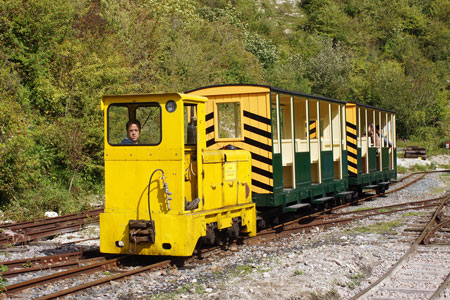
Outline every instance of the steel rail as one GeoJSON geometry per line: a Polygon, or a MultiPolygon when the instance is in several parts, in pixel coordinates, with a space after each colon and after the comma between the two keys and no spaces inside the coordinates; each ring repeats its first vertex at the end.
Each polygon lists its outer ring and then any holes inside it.
{"type": "Polygon", "coordinates": [[[449,273],[446,278],[441,284],[437,290],[432,294],[428,300],[434,300],[438,299],[438,298],[442,292],[446,289],[450,282],[450,273],[449,273]]]}
{"type": "Polygon", "coordinates": [[[97,222],[99,213],[101,213],[104,209],[97,209],[88,211],[81,214],[74,214],[58,217],[25,222],[13,224],[5,224],[0,226],[3,229],[12,231],[11,237],[4,233],[0,235],[0,246],[10,244],[17,245],[15,244],[24,243],[37,239],[52,236],[58,233],[70,232],[76,230],[80,227],[95,221],[97,222]]]}
{"type": "Polygon", "coordinates": [[[147,266],[142,267],[138,268],[125,272],[117,274],[100,279],[87,283],[77,286],[59,291],[42,297],[37,298],[34,300],[43,300],[56,299],[63,296],[75,293],[82,290],[87,289],[94,286],[99,285],[110,282],[114,280],[120,279],[140,273],[146,272],[152,270],[167,267],[170,265],[170,260],[166,260],[161,262],[147,266]]]}
{"type": "Polygon", "coordinates": [[[395,270],[403,264],[410,255],[416,251],[418,247],[423,241],[426,236],[431,229],[437,216],[442,209],[446,203],[450,199],[450,195],[444,198],[425,227],[423,231],[410,248],[394,265],[389,268],[385,274],[366,288],[351,298],[349,300],[354,300],[361,299],[366,296],[367,296],[369,292],[377,286],[385,279],[392,274],[394,270],[395,270]]]}
{"type": "Polygon", "coordinates": [[[99,258],[94,258],[79,260],[73,260],[59,263],[44,265],[39,266],[8,270],[0,275],[5,278],[9,278],[17,276],[22,274],[41,271],[45,270],[58,269],[63,269],[72,268],[76,266],[80,267],[89,263],[101,261],[105,261],[106,257],[97,257],[99,258]]]}
{"type": "Polygon", "coordinates": [[[35,226],[39,226],[43,224],[47,224],[56,223],[63,221],[71,220],[80,218],[84,218],[94,216],[98,216],[102,211],[103,213],[104,208],[96,208],[98,209],[88,210],[83,212],[65,215],[56,217],[40,219],[36,220],[20,222],[18,223],[4,224],[0,224],[0,228],[5,229],[12,229],[10,230],[27,228],[35,226]]]}
{"type": "MultiPolygon", "coordinates": [[[[305,216],[300,217],[290,221],[285,222],[282,224],[277,225],[273,227],[274,230],[278,230],[287,225],[297,223],[302,220],[313,218],[315,217],[320,218],[327,218],[326,214],[328,214],[334,211],[347,207],[351,205],[363,203],[365,201],[376,198],[383,195],[383,193],[379,194],[377,194],[368,196],[357,200],[327,209],[305,216]]],[[[416,179],[412,182],[407,184],[408,185],[403,185],[396,190],[397,191],[403,189],[412,184],[423,178],[426,175],[422,175],[420,178],[416,179]]],[[[416,175],[416,173],[412,173],[409,175],[416,175]]]]}
{"type": "Polygon", "coordinates": [[[412,173],[401,179],[403,180],[410,177],[414,175],[421,174],[421,176],[412,180],[409,182],[395,189],[391,189],[385,192],[364,197],[355,201],[352,201],[348,203],[343,204],[339,206],[333,207],[323,211],[326,213],[332,212],[334,210],[338,210],[342,208],[347,207],[351,205],[358,204],[362,203],[368,200],[376,198],[383,195],[388,194],[394,193],[407,187],[413,184],[422,179],[429,173],[446,172],[450,172],[450,170],[441,170],[437,171],[423,172],[418,172],[412,173]]]}
{"type": "Polygon", "coordinates": [[[64,271],[59,272],[45,276],[37,278],[14,284],[6,286],[4,293],[7,295],[15,294],[25,289],[35,286],[49,283],[76,276],[82,274],[87,274],[92,273],[103,270],[108,270],[114,268],[117,264],[121,258],[115,258],[107,261],[95,263],[88,265],[64,271]]]}
{"type": "Polygon", "coordinates": [[[365,213],[371,211],[379,210],[384,209],[388,209],[398,207],[407,206],[418,205],[413,208],[419,208],[423,207],[418,204],[423,204],[437,201],[441,200],[446,197],[444,196],[440,197],[425,200],[410,202],[406,202],[398,204],[385,206],[370,208],[362,210],[345,212],[339,213],[335,213],[331,215],[327,215],[323,217],[326,218],[335,217],[339,216],[352,214],[365,213]]]}
{"type": "Polygon", "coordinates": [[[434,207],[439,204],[430,204],[418,207],[411,207],[400,209],[382,212],[378,212],[362,215],[352,217],[342,218],[335,218],[323,219],[323,221],[314,221],[310,223],[306,224],[289,224],[289,226],[285,226],[284,228],[270,229],[266,231],[261,231],[258,236],[262,235],[271,234],[279,234],[282,232],[284,233],[312,227],[324,226],[332,224],[347,223],[359,219],[367,218],[368,217],[386,214],[390,214],[402,211],[413,210],[419,208],[425,208],[434,207]]]}
{"type": "Polygon", "coordinates": [[[78,252],[73,252],[56,255],[48,256],[43,256],[39,257],[29,258],[14,260],[0,262],[0,264],[8,267],[9,269],[17,267],[23,267],[23,265],[44,265],[49,264],[66,261],[79,259],[83,255],[83,251],[76,251],[78,252]]]}
{"type": "MultiPolygon", "coordinates": [[[[373,199],[382,195],[384,194],[382,193],[379,194],[371,195],[357,200],[334,207],[318,212],[289,221],[286,222],[282,224],[277,225],[272,228],[275,230],[277,230],[287,225],[293,224],[294,223],[298,223],[299,221],[315,217],[320,218],[328,218],[328,214],[334,211],[350,206],[350,205],[359,204],[370,199],[373,199]]],[[[421,177],[416,179],[410,183],[409,183],[398,188],[396,191],[400,190],[416,182],[424,177],[426,175],[422,175],[421,177]]],[[[407,204],[410,202],[407,202],[403,204],[407,204]]],[[[414,175],[417,173],[411,173],[414,175]]],[[[432,200],[434,199],[430,199],[428,200],[432,200]]],[[[344,214],[346,213],[341,213],[344,214]]]]}
{"type": "Polygon", "coordinates": [[[411,185],[420,180],[424,178],[428,173],[421,173],[423,174],[419,177],[407,183],[406,183],[400,187],[389,190],[383,194],[389,194],[394,193],[411,185]]]}
{"type": "Polygon", "coordinates": [[[423,237],[422,244],[429,244],[431,237],[438,231],[444,227],[450,224],[450,220],[446,220],[431,228],[424,238],[423,237]]]}

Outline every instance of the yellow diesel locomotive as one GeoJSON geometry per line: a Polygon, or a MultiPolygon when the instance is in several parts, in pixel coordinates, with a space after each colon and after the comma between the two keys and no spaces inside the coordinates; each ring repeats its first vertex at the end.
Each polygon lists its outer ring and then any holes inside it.
{"type": "Polygon", "coordinates": [[[251,158],[249,152],[241,150],[206,150],[205,129],[205,97],[174,93],[167,94],[104,96],[101,104],[104,112],[105,126],[104,156],[105,164],[105,210],[100,216],[100,249],[102,253],[156,255],[191,256],[197,244],[204,242],[214,243],[218,240],[223,243],[239,235],[255,236],[256,232],[256,212],[251,193],[251,158]]]}

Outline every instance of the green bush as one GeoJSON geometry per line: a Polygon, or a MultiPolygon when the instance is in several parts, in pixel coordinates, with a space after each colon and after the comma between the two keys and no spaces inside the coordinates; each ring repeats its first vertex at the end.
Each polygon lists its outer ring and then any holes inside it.
{"type": "Polygon", "coordinates": [[[180,92],[207,85],[229,83],[256,83],[379,106],[397,111],[397,136],[426,147],[430,153],[443,153],[444,143],[449,140],[450,108],[448,95],[450,28],[448,1],[398,1],[390,2],[349,0],[329,1],[309,0],[296,3],[279,3],[275,1],[217,0],[136,1],[36,0],[25,1],[13,0],[1,3],[0,41],[0,205],[2,209],[11,208],[10,216],[20,219],[40,215],[45,208],[64,213],[86,208],[93,194],[103,193],[103,119],[99,104],[102,95],[121,93],[180,92]]]}

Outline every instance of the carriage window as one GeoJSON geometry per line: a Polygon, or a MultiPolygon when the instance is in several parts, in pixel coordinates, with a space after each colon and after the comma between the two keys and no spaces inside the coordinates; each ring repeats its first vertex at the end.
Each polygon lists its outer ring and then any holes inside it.
{"type": "Polygon", "coordinates": [[[217,103],[217,111],[218,119],[217,123],[218,129],[218,139],[242,138],[241,127],[241,108],[239,102],[234,102],[232,103],[217,103]]]}
{"type": "Polygon", "coordinates": [[[158,103],[145,103],[141,104],[113,104],[108,107],[108,142],[112,145],[158,145],[161,141],[161,109],[158,103]],[[140,127],[137,138],[129,129],[140,127]],[[130,122],[128,128],[127,127],[127,122],[130,122]]]}

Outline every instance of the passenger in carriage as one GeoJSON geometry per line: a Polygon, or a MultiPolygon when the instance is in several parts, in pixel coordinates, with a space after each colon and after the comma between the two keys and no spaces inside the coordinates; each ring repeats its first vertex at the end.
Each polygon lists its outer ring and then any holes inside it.
{"type": "MultiPolygon", "coordinates": [[[[392,146],[392,144],[389,140],[389,144],[387,138],[382,134],[381,133],[381,138],[382,138],[384,142],[384,146],[385,148],[388,144],[390,148],[392,146]]],[[[378,124],[376,127],[376,134],[379,138],[380,137],[379,128],[378,124]]]]}
{"type": "Polygon", "coordinates": [[[374,131],[374,127],[373,123],[370,123],[368,129],[368,134],[370,138],[370,145],[375,147],[378,148],[381,146],[381,140],[379,134],[378,125],[375,133],[374,131]]]}

